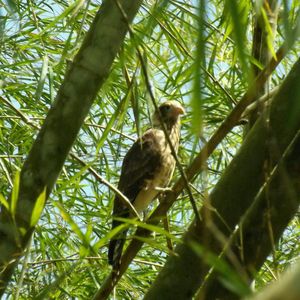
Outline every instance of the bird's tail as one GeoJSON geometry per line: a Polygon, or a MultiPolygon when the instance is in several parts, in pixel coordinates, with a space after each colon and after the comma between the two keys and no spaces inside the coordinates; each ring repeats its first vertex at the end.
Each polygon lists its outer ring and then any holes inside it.
{"type": "MultiPolygon", "coordinates": [[[[108,260],[109,264],[113,266],[113,269],[117,270],[120,264],[123,249],[126,239],[126,237],[128,229],[125,229],[109,242],[108,256],[108,260]]],[[[122,222],[114,220],[112,224],[112,228],[114,228],[122,224],[122,222]]]]}

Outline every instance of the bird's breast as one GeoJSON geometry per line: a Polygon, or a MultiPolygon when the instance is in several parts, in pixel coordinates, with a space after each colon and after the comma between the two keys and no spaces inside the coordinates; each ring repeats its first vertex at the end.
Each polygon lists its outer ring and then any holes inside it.
{"type": "MultiPolygon", "coordinates": [[[[160,191],[156,188],[164,188],[168,185],[170,181],[175,168],[175,160],[172,154],[171,149],[162,131],[159,131],[157,136],[159,143],[160,158],[160,162],[158,162],[159,167],[156,170],[155,174],[151,180],[146,180],[143,187],[137,196],[133,204],[135,208],[140,215],[146,210],[149,205],[158,195],[160,191]]],[[[175,151],[177,151],[177,145],[174,145],[175,151]]]]}

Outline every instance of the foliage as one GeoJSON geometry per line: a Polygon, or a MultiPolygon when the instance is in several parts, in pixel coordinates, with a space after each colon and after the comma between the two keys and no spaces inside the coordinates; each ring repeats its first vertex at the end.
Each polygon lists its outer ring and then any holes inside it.
{"type": "MultiPolygon", "coordinates": [[[[182,140],[179,156],[183,166],[188,165],[244,93],[251,77],[251,63],[259,64],[251,55],[252,21],[257,7],[251,6],[249,1],[226,1],[206,1],[205,13],[199,14],[198,1],[184,0],[156,1],[146,1],[133,24],[134,38],[128,36],[104,86],[99,92],[72,150],[85,162],[85,166],[69,155],[56,186],[46,205],[24,258],[20,262],[6,295],[21,299],[41,298],[66,299],[72,298],[86,299],[95,293],[110,270],[107,264],[107,242],[110,236],[110,219],[114,193],[90,172],[88,167],[92,167],[104,178],[112,184],[117,184],[122,158],[134,140],[148,125],[153,108],[141,69],[141,63],[137,54],[137,46],[141,51],[157,101],[176,99],[184,103],[187,111],[182,127],[182,140]],[[193,122],[194,126],[202,126],[201,130],[191,126],[191,119],[199,117],[199,112],[202,119],[201,123],[193,122]],[[195,91],[197,74],[202,75],[196,95],[195,91]],[[199,39],[199,26],[202,30],[199,39]]],[[[8,200],[11,191],[15,174],[19,171],[51,104],[68,68],[82,41],[101,3],[95,0],[81,1],[10,1],[0,3],[0,39],[1,55],[0,82],[2,90],[0,96],[0,193],[8,200]]],[[[158,230],[153,238],[149,239],[119,284],[116,293],[122,299],[138,299],[148,288],[163,264],[168,253],[166,238],[163,231],[158,230]]],[[[207,168],[193,183],[193,193],[199,207],[213,187],[241,144],[243,127],[237,126],[223,141],[208,161],[207,168]]],[[[296,240],[299,235],[299,220],[295,218],[257,277],[258,287],[277,276],[299,253],[296,240]]],[[[298,12],[299,0],[284,1],[278,22],[278,32],[273,45],[275,50],[286,40],[294,39],[291,28],[295,25],[298,12]]],[[[193,212],[187,195],[182,194],[169,213],[171,237],[179,237],[190,222],[193,212]]],[[[296,60],[299,50],[299,41],[292,48],[270,80],[270,88],[278,86],[296,60]]],[[[180,175],[176,172],[174,179],[180,175]]]]}

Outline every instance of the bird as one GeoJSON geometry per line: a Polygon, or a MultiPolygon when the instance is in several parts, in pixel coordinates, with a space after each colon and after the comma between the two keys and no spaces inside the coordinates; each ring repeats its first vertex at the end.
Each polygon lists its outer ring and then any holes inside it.
{"type": "MultiPolygon", "coordinates": [[[[178,150],[180,138],[180,116],[186,113],[183,107],[177,100],[170,100],[161,104],[152,116],[152,127],[145,131],[143,135],[135,141],[125,156],[123,160],[118,186],[118,190],[129,199],[138,214],[142,215],[153,200],[157,197],[160,192],[168,186],[174,171],[176,163],[175,157],[173,156],[171,148],[166,136],[167,133],[176,154],[178,150]]],[[[116,271],[121,263],[121,258],[124,245],[126,238],[127,230],[124,230],[111,239],[109,243],[108,256],[108,262],[116,271]]],[[[123,199],[116,195],[114,201],[112,217],[113,217],[112,225],[112,229],[122,224],[120,220],[113,219],[116,217],[127,218],[133,217],[123,199]]]]}

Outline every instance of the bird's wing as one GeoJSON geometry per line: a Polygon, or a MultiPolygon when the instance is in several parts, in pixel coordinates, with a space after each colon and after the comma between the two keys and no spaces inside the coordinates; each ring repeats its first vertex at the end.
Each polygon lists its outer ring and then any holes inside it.
{"type": "MultiPolygon", "coordinates": [[[[146,185],[147,181],[152,180],[159,171],[162,165],[162,159],[160,143],[162,138],[161,131],[156,129],[149,129],[143,136],[134,143],[124,158],[118,188],[129,200],[133,203],[138,194],[146,185]]],[[[116,206],[124,207],[124,204],[119,204],[117,199],[115,200],[116,206]]]]}
{"type": "MultiPolygon", "coordinates": [[[[160,131],[156,129],[149,129],[143,136],[134,143],[124,158],[118,188],[133,204],[140,191],[144,188],[148,181],[151,181],[159,171],[162,165],[162,157],[160,149],[160,145],[162,136],[160,131]]],[[[110,241],[108,255],[110,265],[113,265],[115,269],[120,261],[122,251],[126,236],[126,230],[110,241]]],[[[124,218],[129,217],[129,210],[128,208],[119,196],[115,196],[113,215],[115,217],[120,217],[124,218]]],[[[113,220],[112,225],[112,229],[123,223],[117,220],[113,220]]]]}

